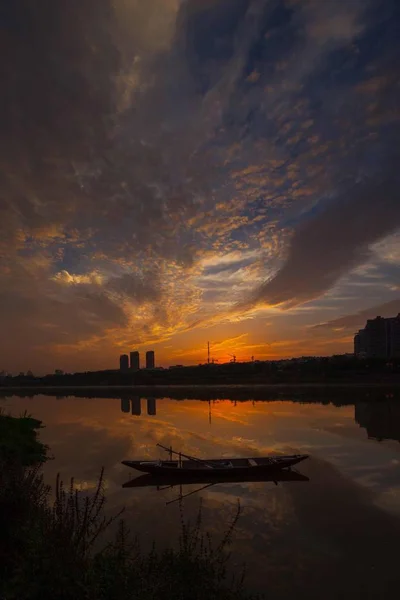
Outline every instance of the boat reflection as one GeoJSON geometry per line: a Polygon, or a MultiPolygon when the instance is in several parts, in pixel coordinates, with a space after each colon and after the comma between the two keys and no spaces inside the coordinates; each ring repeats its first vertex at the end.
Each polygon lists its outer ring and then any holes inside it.
{"type": "Polygon", "coordinates": [[[174,487],[179,485],[180,491],[179,497],[172,501],[165,503],[169,504],[210,487],[220,484],[235,483],[253,483],[257,482],[261,483],[274,482],[277,486],[279,482],[308,482],[309,478],[296,470],[291,470],[287,469],[283,470],[278,469],[274,472],[264,473],[258,473],[243,475],[232,473],[220,474],[217,479],[211,478],[207,472],[203,471],[185,478],[185,480],[173,474],[169,475],[157,476],[149,474],[145,474],[135,478],[123,484],[122,488],[131,488],[156,487],[158,491],[174,487]],[[187,494],[182,494],[182,487],[189,485],[203,485],[200,489],[192,491],[187,494]]]}

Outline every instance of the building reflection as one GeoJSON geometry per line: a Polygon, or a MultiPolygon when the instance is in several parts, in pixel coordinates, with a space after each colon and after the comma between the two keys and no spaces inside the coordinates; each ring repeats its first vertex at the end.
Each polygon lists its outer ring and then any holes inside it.
{"type": "Polygon", "coordinates": [[[129,398],[121,398],[121,411],[124,413],[129,413],[130,411],[130,402],[129,398]]]}
{"type": "Polygon", "coordinates": [[[366,429],[368,437],[380,441],[387,439],[398,441],[400,442],[400,406],[399,402],[381,401],[379,402],[359,402],[355,404],[355,420],[362,428],[366,429]]]}
{"type": "MultiPolygon", "coordinates": [[[[121,411],[124,413],[131,413],[132,415],[139,416],[141,415],[141,397],[135,396],[131,398],[121,397],[121,411]]],[[[147,397],[147,414],[150,416],[156,416],[156,397],[147,397]]]]}
{"type": "Polygon", "coordinates": [[[157,415],[156,414],[156,398],[154,397],[151,397],[147,398],[147,414],[153,416],[157,415]]]}
{"type": "Polygon", "coordinates": [[[141,414],[141,398],[139,397],[133,397],[131,401],[132,403],[132,415],[140,416],[141,414]]]}
{"type": "MultiPolygon", "coordinates": [[[[366,430],[368,438],[379,440],[389,439],[400,442],[400,403],[396,400],[388,400],[387,397],[383,400],[377,401],[368,401],[356,402],[354,405],[355,409],[354,416],[355,421],[358,425],[366,430]]],[[[126,414],[130,413],[135,416],[142,416],[141,396],[121,397],[121,411],[126,414]]],[[[157,412],[157,398],[152,396],[146,398],[146,410],[148,416],[156,416],[157,412]]],[[[212,410],[215,401],[208,400],[208,422],[211,427],[212,424],[212,410]]],[[[231,404],[236,405],[235,400],[231,404]]]]}

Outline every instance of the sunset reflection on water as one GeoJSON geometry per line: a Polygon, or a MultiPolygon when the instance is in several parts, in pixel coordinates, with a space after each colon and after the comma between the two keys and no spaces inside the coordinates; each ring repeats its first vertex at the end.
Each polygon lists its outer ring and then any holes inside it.
{"type": "MultiPolygon", "coordinates": [[[[397,439],[395,413],[381,403],[338,406],[332,404],[302,403],[287,400],[246,402],[133,398],[95,399],[38,396],[33,399],[13,397],[1,401],[5,409],[17,415],[26,410],[46,424],[40,433],[41,439],[50,446],[54,459],[45,465],[45,477],[52,484],[58,471],[65,481],[74,476],[77,485],[86,492],[94,488],[101,466],[105,466],[107,509],[112,512],[125,505],[128,525],[146,545],[155,539],[158,544],[165,545],[176,539],[179,517],[177,504],[165,505],[180,492],[176,488],[159,491],[155,488],[123,489],[122,484],[140,474],[120,464],[123,459],[160,457],[162,451],[155,446],[157,442],[198,457],[253,456],[284,452],[310,453],[310,459],[299,465],[299,471],[310,478],[310,482],[264,483],[225,483],[210,487],[184,500],[185,516],[194,520],[202,499],[203,527],[219,538],[234,515],[238,499],[243,511],[233,538],[234,561],[247,563],[249,585],[257,590],[264,589],[267,579],[277,598],[289,597],[312,576],[312,583],[308,582],[310,597],[317,597],[324,579],[335,577],[334,585],[327,592],[327,597],[359,593],[360,579],[378,594],[383,580],[389,588],[396,574],[395,559],[400,530],[400,445],[397,439]],[[374,418],[381,433],[382,442],[367,438],[374,429],[374,418]],[[385,428],[394,437],[385,440],[385,428]],[[386,424],[384,414],[391,415],[386,424]]],[[[186,485],[185,492],[197,487],[186,485]]]]}

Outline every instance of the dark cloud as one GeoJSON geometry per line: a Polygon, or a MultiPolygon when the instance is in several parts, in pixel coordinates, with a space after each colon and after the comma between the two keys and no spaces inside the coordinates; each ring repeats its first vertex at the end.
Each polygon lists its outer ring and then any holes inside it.
{"type": "Polygon", "coordinates": [[[319,330],[332,330],[342,328],[354,332],[365,326],[367,319],[371,319],[379,315],[383,317],[393,317],[400,313],[400,298],[390,301],[380,305],[370,307],[370,308],[357,313],[344,316],[315,326],[314,329],[319,330]]]}
{"type": "Polygon", "coordinates": [[[400,227],[399,177],[396,172],[395,161],[390,161],[381,175],[371,179],[365,176],[361,182],[344,190],[323,209],[305,220],[294,232],[286,261],[276,276],[261,286],[253,296],[253,303],[266,302],[270,304],[284,303],[288,306],[294,306],[319,297],[336,283],[340,277],[356,266],[368,260],[370,247],[373,243],[396,230],[400,227]]]}
{"type": "Polygon", "coordinates": [[[2,63],[2,81],[7,94],[2,94],[3,141],[7,141],[8,154],[21,159],[28,157],[37,170],[48,169],[52,160],[87,158],[106,140],[107,120],[113,115],[114,87],[111,76],[118,71],[119,58],[115,41],[112,36],[113,22],[112,3],[105,0],[98,2],[94,0],[61,0],[56,3],[46,0],[40,0],[33,5],[29,0],[16,0],[3,5],[0,26],[2,30],[1,43],[2,57],[7,57],[2,63]]]}
{"type": "Polygon", "coordinates": [[[89,283],[69,284],[49,279],[49,263],[44,259],[29,259],[25,257],[22,261],[13,263],[13,269],[6,273],[0,273],[0,327],[7,344],[1,345],[0,360],[6,366],[17,361],[37,369],[41,354],[46,354],[46,348],[60,344],[73,345],[96,336],[104,336],[108,330],[127,327],[128,319],[118,298],[111,298],[101,286],[89,283]]]}
{"type": "Polygon", "coordinates": [[[177,19],[176,36],[176,49],[185,57],[188,70],[195,88],[198,92],[204,94],[218,84],[235,53],[237,37],[237,31],[251,4],[251,0],[215,0],[211,2],[202,0],[193,0],[183,3],[177,19]]]}
{"type": "Polygon", "coordinates": [[[159,275],[157,272],[153,271],[142,276],[133,274],[126,274],[118,278],[115,278],[111,280],[108,286],[109,289],[123,294],[132,300],[139,304],[146,302],[155,302],[161,299],[161,293],[159,275]]]}
{"type": "MultiPolygon", "coordinates": [[[[186,264],[194,248],[192,236],[186,229],[185,222],[198,208],[199,181],[206,166],[189,157],[201,140],[186,133],[182,110],[178,120],[176,102],[172,102],[170,81],[179,75],[175,61],[166,51],[154,57],[150,42],[145,43],[142,26],[161,2],[152,0],[146,10],[134,1],[127,12],[130,28],[123,21],[125,3],[89,0],[52,3],[43,1],[32,7],[29,2],[18,0],[12,5],[8,5],[3,19],[2,54],[9,58],[3,64],[2,82],[7,93],[2,96],[1,104],[3,150],[0,154],[6,196],[1,200],[0,208],[14,215],[7,228],[24,230],[31,234],[49,224],[57,225],[65,233],[77,230],[91,233],[90,241],[86,238],[89,253],[100,246],[107,255],[126,258],[136,250],[150,248],[153,253],[186,264]],[[120,109],[121,98],[126,94],[130,99],[124,109],[120,109]]],[[[197,105],[190,101],[192,117],[197,105]]],[[[174,85],[181,87],[178,79],[174,85]]]]}
{"type": "MultiPolygon", "coordinates": [[[[263,0],[59,0],[3,2],[0,17],[2,65],[0,172],[0,279],[5,330],[10,337],[17,324],[23,326],[27,345],[75,343],[105,336],[110,329],[126,328],[130,302],[140,306],[165,332],[197,310],[196,290],[184,287],[206,251],[230,252],[233,248],[269,248],[264,272],[272,272],[288,239],[287,259],[275,278],[256,291],[251,302],[299,304],[324,293],[347,271],[367,258],[369,245],[399,226],[397,191],[398,86],[396,66],[399,47],[395,3],[371,1],[263,0]]],[[[130,328],[147,339],[153,329],[149,322],[130,328]]],[[[225,267],[211,266],[205,275],[222,273],[225,267]]],[[[244,259],[226,270],[247,267],[244,259]]]]}

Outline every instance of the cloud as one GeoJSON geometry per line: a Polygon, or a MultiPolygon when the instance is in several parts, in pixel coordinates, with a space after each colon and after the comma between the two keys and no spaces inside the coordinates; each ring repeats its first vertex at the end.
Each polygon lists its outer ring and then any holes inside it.
{"type": "Polygon", "coordinates": [[[159,276],[156,272],[144,274],[146,276],[140,276],[136,274],[125,274],[118,278],[115,278],[110,281],[108,286],[110,290],[121,293],[130,299],[140,304],[146,301],[159,301],[162,295],[159,285],[159,276]]]}
{"type": "Polygon", "coordinates": [[[215,254],[212,258],[206,259],[199,264],[203,267],[202,273],[203,277],[211,276],[226,273],[234,273],[242,269],[251,265],[259,259],[261,254],[259,250],[255,251],[238,251],[220,255],[215,254]]]}
{"type": "MultiPolygon", "coordinates": [[[[261,303],[297,305],[324,294],[339,278],[368,257],[370,246],[398,227],[396,152],[398,134],[397,37],[391,6],[379,11],[379,0],[361,1],[273,0],[86,0],[32,5],[26,0],[15,0],[2,10],[1,50],[6,58],[3,71],[1,172],[0,225],[0,271],[2,322],[12,341],[13,361],[18,359],[18,343],[29,359],[39,346],[44,354],[85,348],[88,355],[116,352],[127,345],[165,340],[189,327],[190,320],[202,325],[248,318],[247,310],[261,303]],[[259,286],[248,301],[252,286],[259,286]],[[13,335],[21,325],[24,334],[13,335]]],[[[10,365],[10,352],[0,357],[10,365]]],[[[398,255],[390,250],[391,263],[398,255]]]]}
{"type": "Polygon", "coordinates": [[[261,286],[255,293],[251,303],[265,303],[274,305],[283,303],[289,306],[295,306],[321,296],[335,284],[340,277],[358,265],[364,263],[370,255],[370,246],[382,238],[400,227],[400,204],[398,196],[399,180],[393,169],[378,179],[372,181],[365,177],[363,181],[341,193],[341,197],[332,202],[316,216],[312,216],[297,228],[291,241],[287,259],[275,277],[261,286]]]}
{"type": "Polygon", "coordinates": [[[62,270],[54,275],[53,280],[61,283],[66,285],[75,284],[73,285],[86,284],[90,284],[101,285],[103,281],[103,278],[100,273],[96,272],[78,275],[72,274],[65,270],[62,270]]]}
{"type": "Polygon", "coordinates": [[[377,244],[373,247],[373,251],[376,255],[378,259],[387,263],[396,265],[400,265],[400,232],[398,232],[394,235],[388,237],[381,242],[377,244]]]}
{"type": "Polygon", "coordinates": [[[357,313],[348,315],[314,326],[314,330],[333,330],[337,329],[350,331],[354,332],[365,326],[367,319],[371,319],[379,315],[383,317],[393,317],[400,313],[400,298],[375,306],[357,313]]]}

